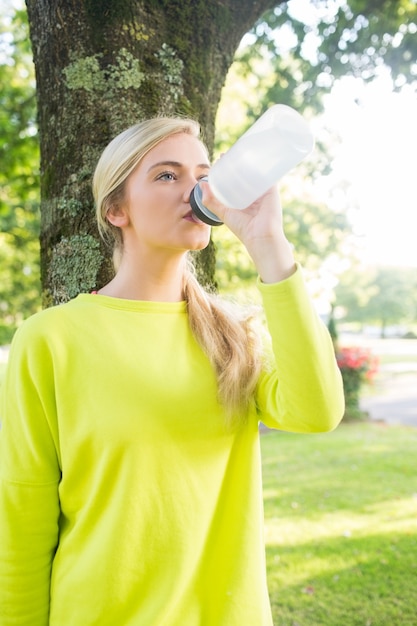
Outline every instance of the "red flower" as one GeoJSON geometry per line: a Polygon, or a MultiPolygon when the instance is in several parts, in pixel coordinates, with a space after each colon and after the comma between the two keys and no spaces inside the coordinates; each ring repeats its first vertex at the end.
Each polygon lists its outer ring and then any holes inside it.
{"type": "Polygon", "coordinates": [[[370,350],[360,347],[344,347],[339,349],[336,355],[339,368],[343,371],[353,370],[360,374],[364,379],[371,380],[377,371],[378,367],[378,359],[372,354],[370,350]]]}

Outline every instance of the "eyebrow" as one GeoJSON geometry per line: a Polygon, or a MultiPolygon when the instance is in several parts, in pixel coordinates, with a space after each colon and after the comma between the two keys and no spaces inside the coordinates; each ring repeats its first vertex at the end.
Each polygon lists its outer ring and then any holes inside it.
{"type": "MultiPolygon", "coordinates": [[[[175,161],[169,160],[167,161],[161,161],[156,163],[152,165],[148,168],[148,172],[156,168],[163,166],[180,167],[178,168],[184,167],[182,163],[175,161]]],[[[196,167],[202,169],[209,169],[210,167],[211,166],[207,163],[201,163],[196,165],[196,167]]]]}

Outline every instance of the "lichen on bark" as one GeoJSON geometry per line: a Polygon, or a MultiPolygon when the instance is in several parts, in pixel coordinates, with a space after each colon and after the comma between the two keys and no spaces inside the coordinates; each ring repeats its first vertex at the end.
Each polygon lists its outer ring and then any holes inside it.
{"type": "Polygon", "coordinates": [[[65,67],[63,71],[67,88],[71,90],[83,89],[89,92],[95,92],[101,94],[107,92],[115,93],[117,91],[131,88],[138,89],[144,80],[144,73],[141,71],[139,59],[135,58],[130,51],[125,48],[120,48],[116,56],[116,62],[102,69],[100,62],[103,56],[100,52],[90,56],[85,56],[73,59],[70,64],[65,67]]]}
{"type": "Polygon", "coordinates": [[[184,82],[183,75],[184,63],[178,56],[175,50],[167,44],[163,43],[160,49],[155,53],[160,63],[162,70],[162,78],[166,86],[166,90],[165,92],[167,100],[172,99],[172,103],[177,103],[184,94],[184,82]]]}
{"type": "Polygon", "coordinates": [[[103,260],[99,243],[95,238],[87,234],[81,234],[67,238],[63,238],[53,247],[49,269],[49,276],[50,296],[55,304],[66,302],[81,292],[89,292],[97,286],[97,277],[103,260]]]}

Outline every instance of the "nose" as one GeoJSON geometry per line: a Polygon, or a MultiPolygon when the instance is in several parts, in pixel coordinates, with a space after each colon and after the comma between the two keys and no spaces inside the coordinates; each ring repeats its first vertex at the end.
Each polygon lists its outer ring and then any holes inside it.
{"type": "Polygon", "coordinates": [[[198,178],[192,174],[191,174],[187,177],[187,181],[185,185],[184,196],[184,202],[189,203],[190,201],[190,197],[193,190],[201,179],[198,178]]]}
{"type": "Polygon", "coordinates": [[[192,185],[187,185],[183,195],[183,199],[185,203],[189,203],[191,193],[195,185],[195,183],[192,185]]]}

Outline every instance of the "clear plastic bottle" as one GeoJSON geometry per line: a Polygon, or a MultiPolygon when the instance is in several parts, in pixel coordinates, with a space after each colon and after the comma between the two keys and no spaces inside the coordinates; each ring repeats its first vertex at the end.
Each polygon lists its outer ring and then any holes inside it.
{"type": "MultiPolygon", "coordinates": [[[[300,114],[289,106],[277,104],[268,109],[211,168],[207,179],[213,193],[223,205],[236,209],[244,209],[257,199],[312,151],[314,144],[314,137],[306,122],[300,114]]],[[[193,211],[200,220],[212,225],[219,225],[223,222],[201,203],[201,188],[197,185],[192,192],[190,201],[193,211]]]]}

